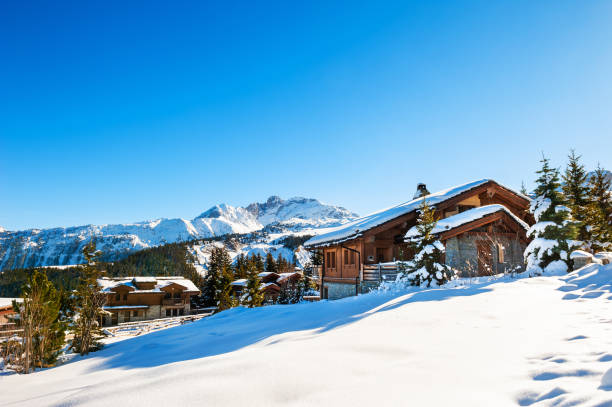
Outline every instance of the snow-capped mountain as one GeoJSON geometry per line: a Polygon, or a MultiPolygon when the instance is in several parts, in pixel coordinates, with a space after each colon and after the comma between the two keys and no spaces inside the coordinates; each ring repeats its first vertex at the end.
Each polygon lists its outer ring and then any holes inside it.
{"type": "MultiPolygon", "coordinates": [[[[105,260],[112,260],[120,258],[132,252],[146,248],[168,243],[233,234],[245,234],[261,230],[273,230],[277,237],[288,234],[317,234],[320,229],[339,225],[356,218],[357,215],[341,207],[323,204],[317,200],[298,197],[285,200],[273,195],[264,203],[254,203],[245,207],[235,207],[225,204],[216,205],[192,220],[181,219],[164,219],[126,224],[102,225],[89,225],[63,228],[35,229],[20,231],[7,231],[0,228],[0,270],[27,267],[75,264],[83,262],[81,254],[82,247],[95,235],[98,248],[105,254],[105,260]]],[[[260,244],[270,246],[269,238],[260,244]]]]}

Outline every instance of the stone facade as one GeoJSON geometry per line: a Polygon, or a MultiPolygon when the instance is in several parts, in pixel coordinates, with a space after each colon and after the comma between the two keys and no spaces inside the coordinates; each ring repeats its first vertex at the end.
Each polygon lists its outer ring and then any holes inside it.
{"type": "Polygon", "coordinates": [[[497,235],[493,238],[484,239],[480,236],[464,234],[450,238],[446,242],[445,261],[447,265],[461,271],[461,276],[466,277],[478,275],[478,242],[489,246],[491,255],[491,274],[509,272],[518,267],[521,271],[524,267],[523,254],[525,247],[517,238],[512,238],[505,235],[497,235]],[[503,261],[500,262],[499,253],[497,245],[503,246],[503,261]]]}
{"type": "Polygon", "coordinates": [[[330,282],[324,282],[324,290],[326,293],[326,298],[332,300],[353,296],[356,294],[356,288],[355,284],[340,283],[330,282]]]}

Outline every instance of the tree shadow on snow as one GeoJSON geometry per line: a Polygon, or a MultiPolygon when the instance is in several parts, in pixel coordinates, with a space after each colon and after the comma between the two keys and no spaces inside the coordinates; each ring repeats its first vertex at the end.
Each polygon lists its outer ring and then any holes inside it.
{"type": "Polygon", "coordinates": [[[107,345],[104,349],[85,358],[99,359],[100,363],[91,369],[108,368],[140,368],[160,366],[171,363],[208,357],[235,351],[262,341],[276,335],[292,332],[301,331],[313,336],[353,323],[377,313],[389,311],[410,303],[434,301],[443,301],[453,298],[471,296],[491,291],[487,286],[496,283],[510,282],[502,280],[494,280],[489,282],[454,288],[436,288],[395,292],[376,292],[340,300],[298,304],[269,306],[252,309],[234,308],[183,326],[150,333],[142,336],[107,345]]]}

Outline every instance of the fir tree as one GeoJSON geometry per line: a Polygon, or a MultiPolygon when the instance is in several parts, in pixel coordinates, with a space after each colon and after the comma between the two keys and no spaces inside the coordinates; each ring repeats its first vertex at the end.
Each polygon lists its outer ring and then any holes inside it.
{"type": "Polygon", "coordinates": [[[569,255],[571,251],[580,246],[580,242],[575,241],[576,233],[575,224],[571,218],[571,209],[565,206],[563,197],[560,192],[559,171],[550,167],[549,161],[544,155],[541,161],[543,167],[536,172],[539,176],[536,181],[537,186],[534,192],[536,198],[531,202],[530,209],[535,218],[537,223],[528,230],[528,235],[534,238],[525,250],[524,255],[527,266],[527,271],[533,274],[541,274],[548,266],[550,271],[563,269],[567,271],[572,269],[573,263],[569,255]]]}
{"type": "Polygon", "coordinates": [[[86,261],[82,268],[82,275],[75,293],[75,319],[71,328],[74,335],[72,343],[73,349],[83,355],[101,349],[102,345],[98,340],[103,336],[99,322],[103,317],[103,306],[106,300],[105,296],[100,290],[97,281],[101,274],[96,265],[97,260],[101,254],[96,248],[95,240],[93,240],[83,248],[83,255],[86,261]]]}
{"type": "Polygon", "coordinates": [[[23,372],[28,373],[36,367],[44,367],[53,365],[56,361],[64,344],[67,323],[60,312],[62,303],[60,295],[44,273],[35,269],[23,288],[23,295],[24,299],[22,303],[13,302],[13,307],[20,314],[19,322],[23,330],[23,356],[17,358],[21,363],[23,372]]]}
{"type": "Polygon", "coordinates": [[[242,279],[247,278],[248,271],[247,268],[248,267],[247,262],[248,262],[246,257],[244,254],[240,254],[240,255],[236,257],[236,262],[234,267],[235,271],[234,274],[236,279],[242,279]]]}
{"type": "Polygon", "coordinates": [[[278,273],[278,270],[276,262],[271,252],[268,252],[266,256],[265,265],[265,271],[268,272],[278,273]]]}
{"type": "Polygon", "coordinates": [[[231,258],[225,247],[214,247],[211,252],[208,267],[208,272],[205,279],[204,286],[206,298],[208,304],[217,306],[220,311],[230,308],[236,305],[232,293],[232,288],[230,284],[234,280],[234,276],[231,263],[231,258]]]}
{"type": "Polygon", "coordinates": [[[598,164],[597,168],[589,180],[588,186],[587,211],[590,238],[589,242],[592,250],[596,251],[609,250],[612,248],[612,197],[610,192],[611,188],[611,182],[608,178],[605,170],[598,164]]]}
{"type": "Polygon", "coordinates": [[[442,263],[442,256],[445,250],[443,244],[431,233],[437,222],[435,215],[435,211],[424,198],[419,209],[419,215],[416,226],[414,227],[410,243],[412,249],[416,254],[411,262],[408,263],[404,272],[405,278],[413,285],[425,285],[429,287],[434,283],[441,285],[447,282],[455,276],[455,272],[448,266],[442,263]]]}
{"type": "Polygon", "coordinates": [[[247,268],[247,284],[245,292],[242,298],[242,304],[250,308],[258,307],[261,306],[264,300],[264,295],[261,290],[261,280],[257,271],[255,262],[249,262],[247,268]]]}
{"type": "Polygon", "coordinates": [[[291,292],[287,284],[283,284],[280,288],[280,292],[278,298],[276,302],[279,304],[289,304],[291,301],[291,292]]]}
{"type": "Polygon", "coordinates": [[[589,236],[587,224],[587,196],[588,192],[587,181],[587,175],[583,165],[580,162],[581,156],[577,155],[573,149],[568,156],[569,161],[566,168],[563,178],[564,183],[562,189],[568,206],[571,210],[572,216],[576,223],[578,240],[585,242],[589,240],[589,236]]]}

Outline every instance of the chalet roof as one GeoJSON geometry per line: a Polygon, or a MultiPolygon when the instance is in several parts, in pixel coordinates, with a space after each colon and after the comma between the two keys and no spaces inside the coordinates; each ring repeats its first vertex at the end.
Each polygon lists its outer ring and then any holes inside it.
{"type": "Polygon", "coordinates": [[[240,279],[234,280],[234,281],[230,283],[230,285],[237,286],[246,286],[247,284],[247,279],[242,278],[244,279],[240,279]]]}
{"type": "MultiPolygon", "coordinates": [[[[446,232],[454,229],[466,224],[490,215],[500,212],[507,214],[523,228],[528,231],[529,225],[520,219],[504,206],[499,204],[493,204],[474,208],[438,221],[432,231],[432,234],[437,234],[446,232]]],[[[406,234],[404,238],[408,240],[419,235],[415,225],[406,234]]]]}
{"type": "Polygon", "coordinates": [[[14,298],[0,297],[0,308],[5,308],[12,307],[12,301],[15,300],[18,302],[23,302],[23,298],[14,298]]]}
{"type": "MultiPolygon", "coordinates": [[[[327,233],[315,236],[304,243],[304,247],[312,247],[328,245],[339,243],[359,237],[366,231],[389,221],[417,210],[425,198],[430,205],[434,206],[439,204],[456,196],[469,191],[490,182],[501,185],[490,179],[481,179],[426,195],[427,196],[417,198],[390,208],[385,209],[360,218],[335,228],[327,233]]],[[[501,186],[505,189],[510,191],[514,194],[528,200],[529,198],[504,186],[501,186]]]]}
{"type": "Polygon", "coordinates": [[[182,286],[186,292],[198,292],[200,291],[191,280],[185,278],[180,276],[175,276],[171,277],[146,277],[147,281],[139,280],[143,277],[133,277],[113,278],[103,277],[97,280],[98,284],[101,288],[103,292],[112,292],[116,288],[123,285],[124,286],[131,287],[135,293],[145,293],[162,292],[161,289],[170,285],[175,284],[182,286]],[[154,282],[155,284],[154,288],[146,290],[139,290],[135,285],[139,282],[154,282]]]}

